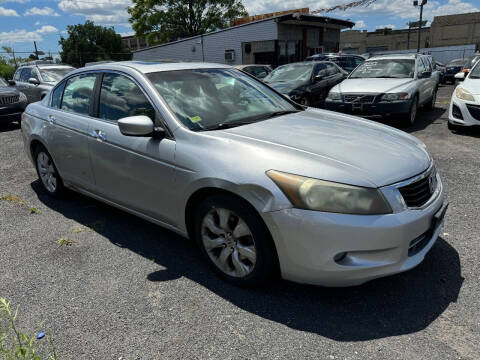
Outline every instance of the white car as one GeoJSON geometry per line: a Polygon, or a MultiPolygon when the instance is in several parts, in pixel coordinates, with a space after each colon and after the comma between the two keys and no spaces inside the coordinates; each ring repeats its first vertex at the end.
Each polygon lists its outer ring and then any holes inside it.
{"type": "Polygon", "coordinates": [[[465,73],[460,73],[455,76],[458,80],[465,80],[459,84],[452,95],[449,111],[449,115],[448,128],[452,130],[461,127],[480,125],[480,63],[479,61],[465,78],[465,73]]]}

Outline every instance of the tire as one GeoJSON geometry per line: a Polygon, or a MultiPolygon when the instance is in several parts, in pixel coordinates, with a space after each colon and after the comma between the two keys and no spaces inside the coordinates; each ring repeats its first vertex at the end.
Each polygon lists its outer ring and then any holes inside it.
{"type": "Polygon", "coordinates": [[[51,156],[43,145],[38,145],[35,150],[34,157],[37,173],[43,188],[45,192],[51,196],[59,198],[63,196],[65,192],[65,187],[51,156]]]}
{"type": "Polygon", "coordinates": [[[408,118],[404,119],[403,125],[407,127],[412,126],[416,123],[415,122],[418,110],[418,97],[416,96],[414,96],[410,109],[411,110],[407,113],[407,117],[408,118]]]}
{"type": "Polygon", "coordinates": [[[194,222],[194,237],[202,252],[212,268],[219,276],[227,281],[239,286],[253,286],[265,283],[276,274],[278,267],[278,261],[275,247],[269,231],[261,218],[249,204],[242,200],[232,196],[220,194],[207,198],[196,208],[194,222]]]}
{"type": "Polygon", "coordinates": [[[438,90],[437,88],[433,91],[432,98],[426,105],[425,103],[425,109],[429,111],[433,111],[435,107],[436,99],[438,90]]]}

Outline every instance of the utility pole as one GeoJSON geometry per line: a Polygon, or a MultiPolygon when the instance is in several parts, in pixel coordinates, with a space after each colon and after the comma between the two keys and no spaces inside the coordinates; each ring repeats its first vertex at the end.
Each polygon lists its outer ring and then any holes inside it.
{"type": "Polygon", "coordinates": [[[34,46],[35,50],[36,60],[39,60],[39,57],[37,48],[36,41],[34,41],[34,46]]]}
{"type": "Polygon", "coordinates": [[[429,0],[420,0],[420,4],[419,5],[419,0],[414,0],[413,3],[414,6],[418,6],[420,7],[420,11],[418,29],[418,35],[417,48],[417,52],[420,52],[421,35],[422,25],[423,7],[427,2],[429,0]]]}

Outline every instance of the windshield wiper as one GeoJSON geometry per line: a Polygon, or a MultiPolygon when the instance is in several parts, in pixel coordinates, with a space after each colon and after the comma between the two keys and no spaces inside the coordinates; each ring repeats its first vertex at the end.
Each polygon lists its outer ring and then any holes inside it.
{"type": "Polygon", "coordinates": [[[208,127],[203,128],[202,131],[207,131],[227,129],[232,128],[257,122],[275,117],[285,115],[292,113],[297,113],[304,110],[285,110],[281,111],[278,111],[257,116],[249,118],[248,120],[236,121],[229,122],[216,124],[208,127]]]}

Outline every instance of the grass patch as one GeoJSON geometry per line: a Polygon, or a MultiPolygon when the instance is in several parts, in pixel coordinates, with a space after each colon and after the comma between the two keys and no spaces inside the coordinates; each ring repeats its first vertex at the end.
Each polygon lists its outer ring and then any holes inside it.
{"type": "Polygon", "coordinates": [[[75,242],[75,241],[66,237],[63,237],[59,239],[58,238],[57,243],[60,247],[65,246],[72,246],[75,242]]]}
{"type": "Polygon", "coordinates": [[[21,205],[25,205],[25,202],[20,198],[16,196],[12,195],[2,195],[4,196],[0,196],[0,200],[5,201],[6,201],[17,204],[21,205]]]}
{"type": "Polygon", "coordinates": [[[41,212],[40,210],[34,207],[31,207],[29,208],[31,213],[34,214],[40,214],[41,212]]]}
{"type": "MultiPolygon", "coordinates": [[[[16,323],[18,312],[18,308],[13,310],[9,302],[5,298],[0,298],[0,356],[2,359],[15,360],[25,359],[26,360],[58,360],[57,354],[54,345],[53,340],[49,331],[46,333],[37,331],[28,333],[20,330],[16,323]],[[46,337],[46,342],[41,340],[46,337]]],[[[44,325],[42,323],[40,327],[44,325]]]]}
{"type": "Polygon", "coordinates": [[[83,226],[77,226],[79,227],[75,227],[73,230],[74,233],[80,233],[91,229],[88,228],[83,226]]]}

